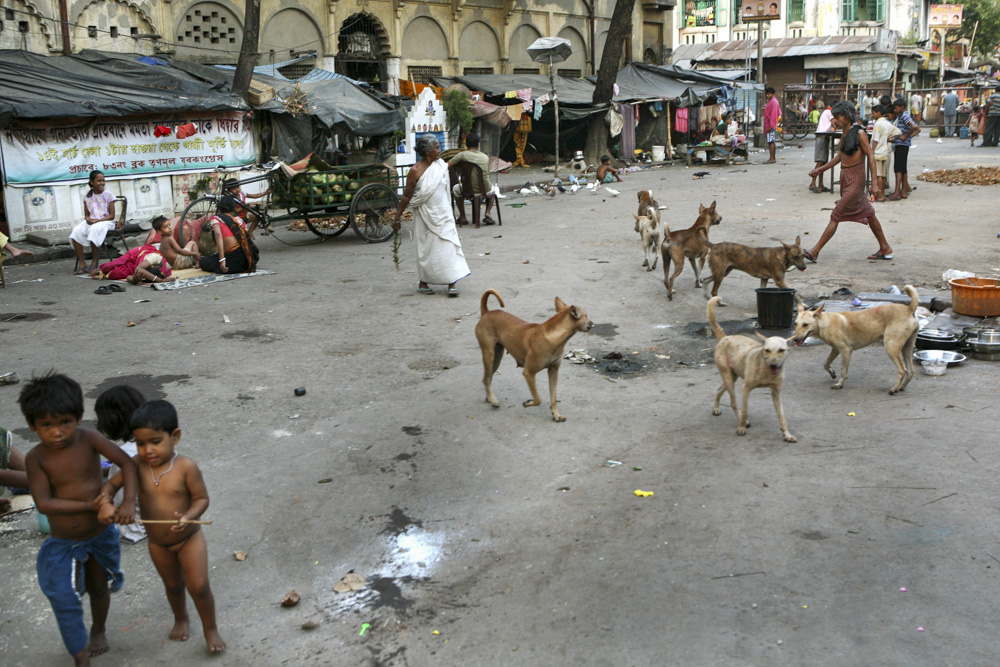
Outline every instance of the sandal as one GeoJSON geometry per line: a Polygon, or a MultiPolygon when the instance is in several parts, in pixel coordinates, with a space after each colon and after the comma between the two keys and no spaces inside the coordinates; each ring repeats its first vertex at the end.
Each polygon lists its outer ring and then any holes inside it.
{"type": "Polygon", "coordinates": [[[90,274],[89,273],[89,269],[85,268],[81,268],[75,270],[73,275],[77,276],[90,274]]]}
{"type": "Polygon", "coordinates": [[[813,263],[817,263],[818,260],[817,260],[815,256],[813,256],[811,252],[807,250],[803,250],[803,256],[809,261],[813,263]]]}
{"type": "Polygon", "coordinates": [[[112,283],[107,286],[111,292],[116,293],[122,293],[126,291],[125,287],[116,283],[112,283]]]}
{"type": "Polygon", "coordinates": [[[884,254],[877,252],[867,257],[868,260],[892,260],[895,256],[892,254],[884,254]]]}
{"type": "Polygon", "coordinates": [[[900,201],[900,200],[905,197],[901,197],[895,194],[886,197],[887,202],[888,201],[900,201]]]}
{"type": "Polygon", "coordinates": [[[100,295],[109,295],[113,292],[107,285],[103,285],[95,289],[94,293],[100,295]]]}
{"type": "Polygon", "coordinates": [[[429,287],[418,287],[417,289],[418,293],[428,295],[432,295],[436,292],[429,287]]]}
{"type": "Polygon", "coordinates": [[[449,297],[458,297],[459,295],[459,291],[454,287],[449,287],[447,293],[449,297]]]}
{"type": "Polygon", "coordinates": [[[495,221],[489,216],[485,216],[482,222],[486,225],[494,225],[495,221]]]}

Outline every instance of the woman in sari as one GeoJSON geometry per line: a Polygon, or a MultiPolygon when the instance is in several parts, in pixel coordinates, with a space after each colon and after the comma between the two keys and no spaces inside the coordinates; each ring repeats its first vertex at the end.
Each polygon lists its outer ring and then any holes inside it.
{"type": "Polygon", "coordinates": [[[429,284],[448,284],[448,296],[457,297],[458,293],[455,283],[470,273],[457,232],[452,205],[449,171],[446,163],[438,158],[440,151],[439,142],[431,135],[423,135],[416,141],[415,150],[421,158],[409,171],[404,192],[396,213],[393,228],[398,232],[403,211],[412,204],[417,250],[418,292],[422,294],[435,294],[429,284]]]}
{"type": "Polygon", "coordinates": [[[250,237],[241,218],[236,215],[237,202],[232,196],[226,195],[221,198],[217,214],[211,218],[209,222],[219,254],[203,255],[199,261],[199,267],[204,271],[214,273],[255,273],[259,253],[257,248],[250,237]]]}

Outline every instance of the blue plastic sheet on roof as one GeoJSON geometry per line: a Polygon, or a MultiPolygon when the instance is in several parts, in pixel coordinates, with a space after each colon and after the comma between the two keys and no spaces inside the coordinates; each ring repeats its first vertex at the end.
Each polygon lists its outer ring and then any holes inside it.
{"type": "Polygon", "coordinates": [[[157,58],[149,56],[143,56],[136,59],[137,61],[148,65],[159,66],[167,66],[168,62],[164,60],[157,58]]]}

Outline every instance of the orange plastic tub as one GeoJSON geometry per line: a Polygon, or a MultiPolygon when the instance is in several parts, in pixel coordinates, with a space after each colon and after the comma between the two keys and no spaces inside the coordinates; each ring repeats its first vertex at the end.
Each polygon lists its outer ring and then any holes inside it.
{"type": "Polygon", "coordinates": [[[974,277],[955,279],[948,281],[952,289],[952,308],[955,313],[963,315],[985,317],[1000,315],[1000,280],[974,277]]]}

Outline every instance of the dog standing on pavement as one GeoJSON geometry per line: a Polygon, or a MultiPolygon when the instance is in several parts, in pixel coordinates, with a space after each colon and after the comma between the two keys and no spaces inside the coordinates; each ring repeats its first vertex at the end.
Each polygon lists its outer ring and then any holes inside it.
{"type": "Polygon", "coordinates": [[[642,266],[647,267],[647,271],[651,271],[655,269],[659,257],[658,252],[660,245],[660,228],[655,219],[648,216],[644,216],[634,215],[635,221],[635,231],[639,233],[645,256],[645,259],[642,266]]]}
{"type": "Polygon", "coordinates": [[[661,221],[659,206],[655,199],[651,190],[640,190],[637,195],[638,199],[638,208],[637,215],[641,217],[645,216],[654,220],[658,226],[661,221]]]}
{"type": "Polygon", "coordinates": [[[910,304],[887,304],[864,310],[832,313],[825,312],[823,304],[814,310],[807,310],[799,303],[793,339],[797,345],[801,345],[809,334],[813,334],[831,346],[831,351],[823,367],[836,380],[836,372],[831,369],[832,362],[841,355],[841,378],[830,388],[841,389],[846,381],[853,351],[871,345],[882,338],[886,352],[898,371],[897,383],[888,391],[890,395],[904,390],[914,374],[913,352],[919,327],[915,314],[919,303],[918,294],[912,286],[906,285],[903,290],[912,298],[910,304]]]}
{"type": "Polygon", "coordinates": [[[559,367],[562,362],[565,343],[578,331],[587,332],[594,326],[586,312],[577,306],[568,306],[559,297],[555,298],[556,315],[542,323],[529,323],[505,311],[487,309],[487,300],[492,293],[503,308],[505,303],[495,290],[489,289],[481,296],[481,318],[474,330],[483,356],[484,372],[483,383],[486,389],[486,400],[496,409],[500,405],[491,388],[492,377],[498,369],[505,350],[515,359],[518,367],[523,367],[523,374],[533,399],[523,403],[524,408],[542,404],[536,385],[536,374],[545,368],[548,372],[551,414],[554,421],[563,422],[566,418],[558,412],[556,393],[559,367]]]}
{"type": "Polygon", "coordinates": [[[781,390],[783,379],[783,366],[788,348],[788,340],[780,337],[765,338],[757,332],[758,341],[742,335],[727,336],[716,320],[715,308],[720,298],[714,297],[707,303],[707,315],[709,323],[718,341],[714,353],[714,360],[723,382],[716,395],[712,415],[720,415],[720,398],[724,392],[728,392],[733,410],[739,421],[737,434],[743,436],[750,425],[748,421],[748,398],[751,391],[759,387],[770,387],[773,402],[785,442],[797,442],[796,438],[788,431],[781,401],[781,390]],[[734,386],[737,377],[742,378],[742,411],[737,408],[734,386]]]}
{"type": "MultiPolygon", "coordinates": [[[[717,296],[722,280],[734,268],[760,279],[760,288],[766,287],[769,280],[773,280],[777,287],[786,288],[784,273],[793,266],[802,272],[806,269],[805,258],[801,246],[800,237],[797,236],[794,245],[782,243],[781,247],[758,248],[729,242],[710,244],[711,251],[708,257],[708,263],[712,276],[710,280],[712,284],[711,297],[717,296]]],[[[704,285],[707,297],[708,280],[704,285]]]]}
{"type": "Polygon", "coordinates": [[[674,279],[683,271],[685,256],[689,259],[696,278],[695,287],[702,287],[700,275],[711,247],[708,239],[708,231],[711,226],[720,224],[722,217],[716,213],[716,201],[708,207],[699,204],[699,215],[693,227],[684,230],[670,231],[669,226],[665,223],[664,239],[661,248],[663,259],[664,283],[668,291],[668,300],[672,300],[674,279]],[[675,267],[673,274],[669,272],[671,259],[675,267]]]}

